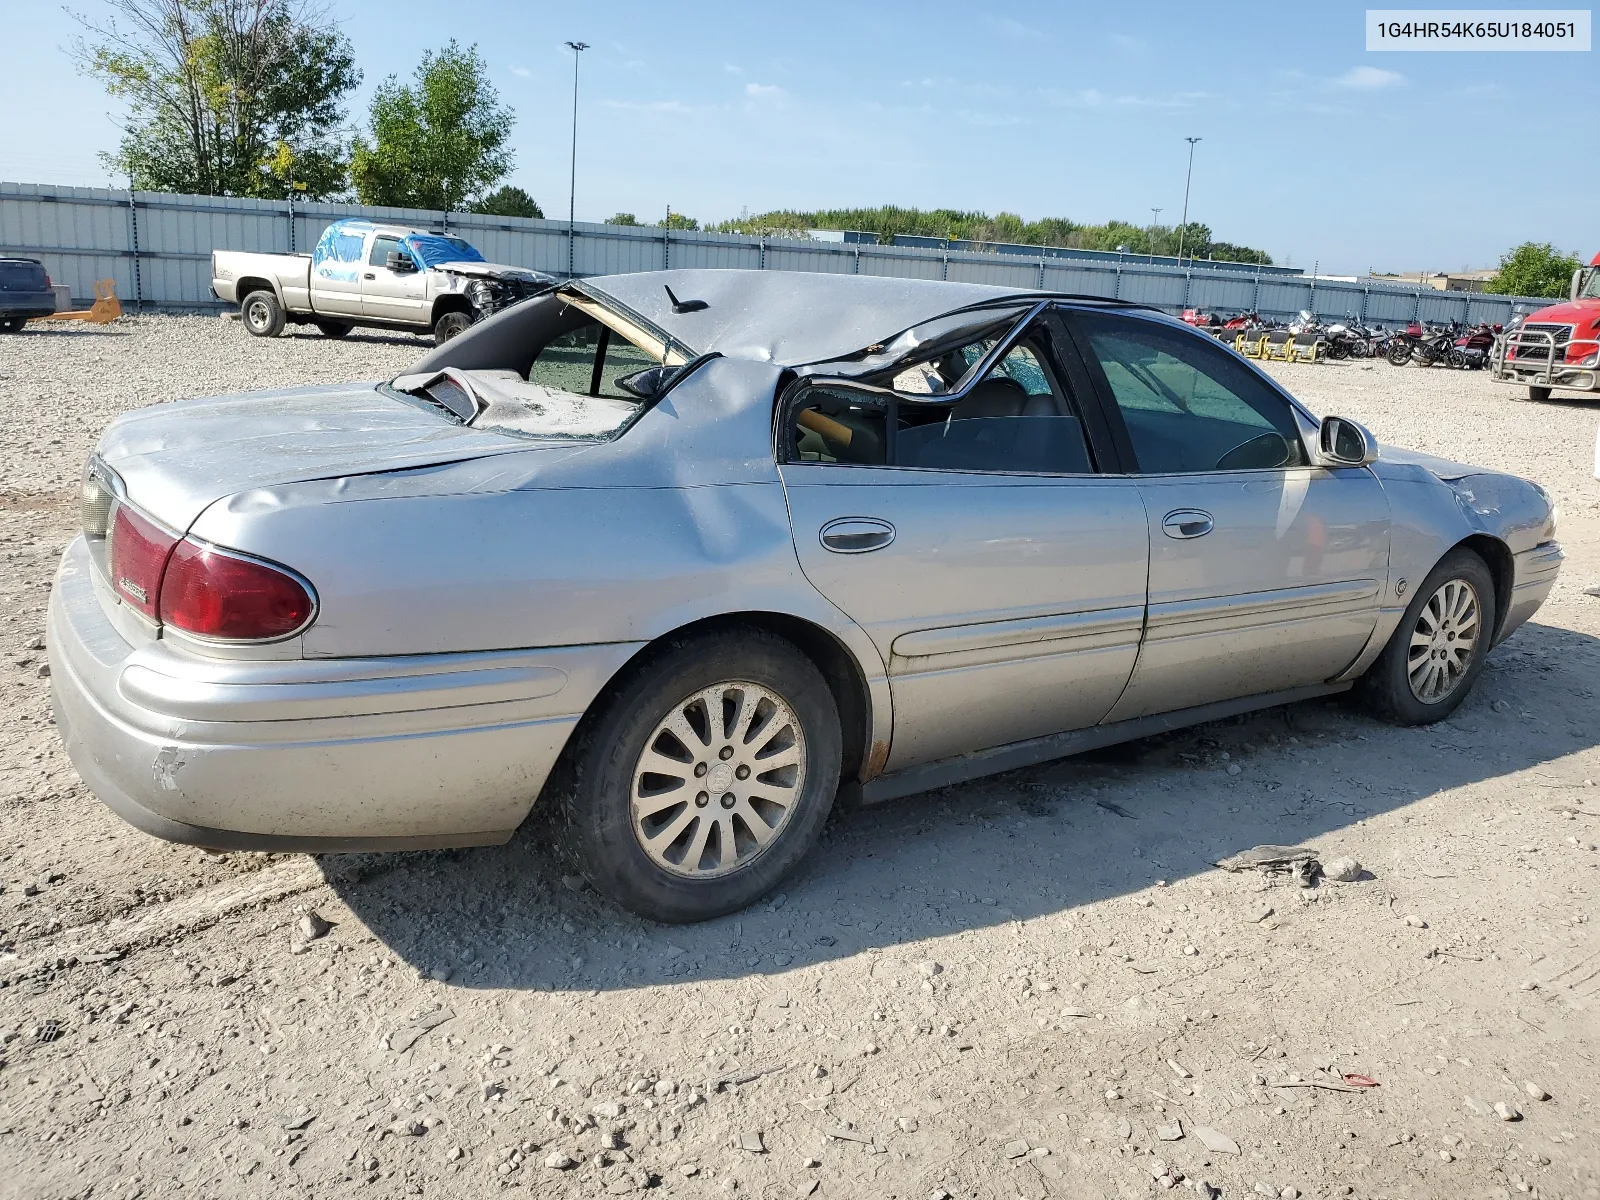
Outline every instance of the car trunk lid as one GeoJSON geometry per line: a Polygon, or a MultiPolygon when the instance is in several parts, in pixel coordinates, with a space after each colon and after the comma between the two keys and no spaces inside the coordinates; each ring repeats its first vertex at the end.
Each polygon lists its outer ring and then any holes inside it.
{"type": "Polygon", "coordinates": [[[100,443],[99,458],[121,478],[131,503],[172,530],[185,531],[208,505],[224,497],[253,488],[407,469],[530,449],[530,440],[461,425],[450,417],[370,383],[293,389],[164,404],[124,415],[112,423],[100,443]]]}

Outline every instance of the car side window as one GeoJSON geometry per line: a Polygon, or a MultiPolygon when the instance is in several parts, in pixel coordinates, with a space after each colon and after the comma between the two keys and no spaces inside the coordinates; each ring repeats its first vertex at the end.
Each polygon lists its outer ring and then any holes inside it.
{"type": "Polygon", "coordinates": [[[379,267],[387,267],[389,254],[401,252],[401,245],[398,237],[384,236],[379,236],[374,238],[367,260],[368,265],[379,267]]]}
{"type": "Polygon", "coordinates": [[[1158,474],[1280,468],[1306,465],[1308,461],[1293,412],[1287,402],[1231,353],[1192,333],[1140,318],[1098,313],[1079,313],[1076,317],[1120,413],[1142,473],[1158,474]]]}
{"type": "Polygon", "coordinates": [[[898,404],[893,453],[893,465],[965,471],[1090,474],[1093,470],[1083,426],[1067,394],[1054,377],[1041,342],[1025,336],[961,399],[949,405],[898,404]]]}
{"type": "Polygon", "coordinates": [[[887,420],[890,403],[885,396],[852,388],[823,386],[810,390],[793,412],[791,433],[795,461],[868,465],[887,465],[887,420]]]}
{"type": "Polygon", "coordinates": [[[898,370],[890,391],[860,389],[846,385],[822,385],[808,392],[793,412],[790,434],[794,460],[975,472],[1087,474],[1094,470],[1083,426],[1071,398],[1057,380],[1041,335],[1031,332],[1015,343],[993,367],[958,399],[939,399],[995,348],[996,338],[984,339],[898,370]]]}

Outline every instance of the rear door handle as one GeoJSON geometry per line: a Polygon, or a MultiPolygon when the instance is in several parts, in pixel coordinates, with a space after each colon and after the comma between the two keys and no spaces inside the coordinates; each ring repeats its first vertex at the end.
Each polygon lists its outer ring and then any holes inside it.
{"type": "Polygon", "coordinates": [[[1212,531],[1214,527],[1213,517],[1205,511],[1196,509],[1180,509],[1168,513],[1163,520],[1163,531],[1167,536],[1177,539],[1191,539],[1203,536],[1212,531]]]}
{"type": "Polygon", "coordinates": [[[375,280],[376,277],[374,273],[365,273],[362,277],[366,280],[375,280]]]}
{"type": "Polygon", "coordinates": [[[846,517],[831,521],[821,528],[820,537],[822,545],[830,551],[847,554],[864,553],[884,548],[893,542],[896,532],[892,524],[876,518],[856,517],[846,517]]]}

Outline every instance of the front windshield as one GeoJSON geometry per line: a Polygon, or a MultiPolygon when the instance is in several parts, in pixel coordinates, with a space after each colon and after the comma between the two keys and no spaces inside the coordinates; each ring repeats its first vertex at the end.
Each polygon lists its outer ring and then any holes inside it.
{"type": "Polygon", "coordinates": [[[1579,297],[1587,299],[1600,299],[1600,266],[1586,271],[1580,290],[1579,297]]]}
{"type": "Polygon", "coordinates": [[[404,239],[418,265],[428,269],[448,262],[485,262],[483,256],[469,243],[458,237],[436,234],[411,234],[404,239]]]}

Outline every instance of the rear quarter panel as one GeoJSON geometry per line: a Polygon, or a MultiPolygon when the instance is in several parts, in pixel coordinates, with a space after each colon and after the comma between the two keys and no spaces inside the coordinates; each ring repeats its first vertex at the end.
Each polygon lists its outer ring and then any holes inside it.
{"type": "Polygon", "coordinates": [[[322,609],[301,643],[307,657],[341,657],[649,641],[698,620],[728,613],[766,611],[802,617],[831,632],[855,656],[870,684],[884,679],[884,665],[867,636],[812,588],[798,567],[784,494],[772,452],[771,413],[779,371],[765,364],[719,359],[700,368],[616,441],[531,450],[441,467],[251,489],[212,504],[194,523],[195,535],[289,564],[316,585],[322,609]]]}

